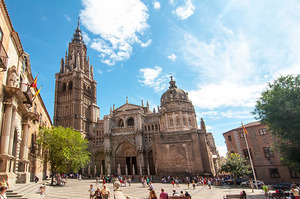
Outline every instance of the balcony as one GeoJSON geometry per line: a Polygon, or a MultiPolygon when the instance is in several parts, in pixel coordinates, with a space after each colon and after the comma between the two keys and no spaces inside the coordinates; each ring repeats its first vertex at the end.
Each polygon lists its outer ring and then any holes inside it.
{"type": "Polygon", "coordinates": [[[23,93],[25,97],[27,99],[22,102],[25,104],[30,104],[31,106],[33,98],[33,94],[32,94],[31,90],[30,90],[23,92],[23,93]]]}
{"type": "Polygon", "coordinates": [[[135,130],[134,126],[129,126],[131,127],[116,127],[112,128],[112,134],[130,134],[135,132],[135,130]]]}
{"type": "Polygon", "coordinates": [[[0,68],[2,68],[2,71],[6,71],[7,70],[7,66],[8,56],[2,44],[1,43],[0,52],[0,68]]]}

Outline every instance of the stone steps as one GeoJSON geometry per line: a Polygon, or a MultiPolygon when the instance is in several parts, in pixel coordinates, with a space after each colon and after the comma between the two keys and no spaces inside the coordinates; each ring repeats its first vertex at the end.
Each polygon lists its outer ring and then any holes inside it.
{"type": "MultiPolygon", "coordinates": [[[[46,196],[44,195],[40,195],[38,192],[40,186],[47,185],[48,181],[43,181],[36,183],[32,182],[27,184],[16,184],[13,190],[8,190],[7,193],[7,198],[12,199],[42,199],[46,196]]],[[[46,194],[53,188],[49,186],[48,186],[46,186],[46,194]]]]}

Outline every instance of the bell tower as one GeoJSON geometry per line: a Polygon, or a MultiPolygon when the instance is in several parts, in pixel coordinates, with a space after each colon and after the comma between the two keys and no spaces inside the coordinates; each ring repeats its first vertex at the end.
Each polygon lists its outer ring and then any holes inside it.
{"type": "Polygon", "coordinates": [[[74,128],[76,130],[80,131],[88,137],[92,131],[92,129],[100,116],[100,108],[96,105],[97,101],[96,87],[98,83],[94,80],[93,65],[90,66],[89,59],[87,56],[87,48],[83,41],[79,21],[78,19],[78,24],[72,39],[68,47],[68,52],[66,52],[65,57],[60,60],[60,72],[55,74],[56,81],[55,82],[55,92],[54,113],[54,117],[53,121],[55,126],[70,127],[74,128]]]}

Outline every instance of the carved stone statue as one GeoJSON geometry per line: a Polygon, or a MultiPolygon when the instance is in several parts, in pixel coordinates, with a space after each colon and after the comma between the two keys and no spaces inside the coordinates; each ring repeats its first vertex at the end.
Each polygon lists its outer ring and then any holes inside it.
{"type": "Polygon", "coordinates": [[[13,67],[11,67],[8,71],[7,86],[14,87],[19,87],[19,81],[20,81],[16,71],[16,69],[14,65],[13,67]]]}

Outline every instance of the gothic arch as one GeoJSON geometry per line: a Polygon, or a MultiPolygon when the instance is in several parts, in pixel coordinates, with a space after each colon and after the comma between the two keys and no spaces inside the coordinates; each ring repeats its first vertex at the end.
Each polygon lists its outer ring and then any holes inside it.
{"type": "Polygon", "coordinates": [[[68,90],[72,90],[73,86],[73,84],[71,80],[68,84],[68,90]]]}
{"type": "Polygon", "coordinates": [[[64,81],[63,85],[62,83],[61,92],[65,92],[67,87],[66,83],[64,81]]]}
{"type": "Polygon", "coordinates": [[[124,123],[123,119],[119,119],[117,125],[119,127],[124,127],[124,123]]]}
{"type": "Polygon", "coordinates": [[[127,126],[134,126],[134,119],[131,117],[127,119],[127,126]]]}

